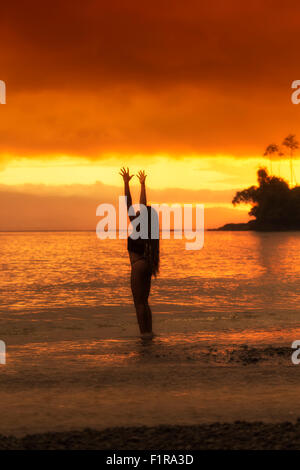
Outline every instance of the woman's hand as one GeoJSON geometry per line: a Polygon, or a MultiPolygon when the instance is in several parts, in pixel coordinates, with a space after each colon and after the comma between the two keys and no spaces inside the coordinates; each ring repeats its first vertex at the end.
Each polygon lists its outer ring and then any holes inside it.
{"type": "Polygon", "coordinates": [[[130,175],[129,173],[129,169],[127,166],[127,171],[124,166],[123,169],[122,167],[119,174],[122,176],[125,183],[129,183],[129,182],[132,178],[135,175],[130,175]]]}
{"type": "Polygon", "coordinates": [[[145,173],[145,171],[139,171],[137,175],[138,178],[140,182],[140,184],[145,184],[145,180],[147,176],[145,173]]]}

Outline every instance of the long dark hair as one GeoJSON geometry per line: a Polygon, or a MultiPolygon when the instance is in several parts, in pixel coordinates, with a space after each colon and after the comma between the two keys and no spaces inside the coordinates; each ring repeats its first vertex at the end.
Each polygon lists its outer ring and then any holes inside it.
{"type": "Polygon", "coordinates": [[[145,257],[149,265],[152,274],[156,277],[159,271],[159,218],[156,210],[151,207],[152,206],[147,206],[148,218],[148,239],[145,240],[145,257]]]}

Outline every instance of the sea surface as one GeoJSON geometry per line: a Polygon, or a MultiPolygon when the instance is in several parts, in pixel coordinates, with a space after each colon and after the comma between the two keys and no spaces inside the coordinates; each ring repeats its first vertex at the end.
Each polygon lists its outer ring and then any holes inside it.
{"type": "Polygon", "coordinates": [[[185,240],[161,240],[161,268],[159,277],[153,280],[150,302],[152,308],[155,337],[152,342],[143,342],[139,337],[129,284],[130,269],[125,240],[99,240],[94,232],[38,232],[16,233],[0,233],[0,339],[6,342],[6,364],[0,364],[0,432],[19,434],[49,430],[81,429],[85,427],[102,428],[112,426],[168,424],[192,424],[211,421],[258,420],[270,421],[295,420],[300,416],[300,367],[291,363],[292,342],[300,338],[300,233],[205,232],[204,249],[197,251],[186,251],[185,240]]]}

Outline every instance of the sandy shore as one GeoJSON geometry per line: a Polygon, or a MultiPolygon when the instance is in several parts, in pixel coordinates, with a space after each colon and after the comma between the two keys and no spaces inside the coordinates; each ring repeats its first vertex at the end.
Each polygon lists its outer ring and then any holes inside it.
{"type": "Polygon", "coordinates": [[[108,428],[101,431],[86,429],[82,431],[59,432],[28,435],[21,438],[0,435],[0,450],[215,450],[219,449],[226,450],[300,450],[300,419],[295,423],[286,422],[269,424],[260,422],[247,422],[237,421],[233,423],[217,423],[188,426],[125,427],[115,428],[108,428]]]}

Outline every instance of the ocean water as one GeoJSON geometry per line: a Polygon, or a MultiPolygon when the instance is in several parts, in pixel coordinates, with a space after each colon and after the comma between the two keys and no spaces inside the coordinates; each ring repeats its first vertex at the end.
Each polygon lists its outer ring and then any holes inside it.
{"type": "Polygon", "coordinates": [[[185,240],[161,240],[161,268],[159,277],[153,280],[150,300],[156,336],[152,342],[144,343],[139,338],[129,284],[130,269],[125,240],[98,240],[94,232],[37,232],[33,233],[1,233],[0,310],[0,339],[6,342],[6,365],[0,365],[0,432],[26,433],[37,431],[127,425],[192,423],[219,420],[250,419],[278,420],[295,419],[300,415],[298,403],[300,366],[291,363],[291,343],[300,337],[300,233],[205,232],[204,248],[199,251],[185,251],[185,240]]]}

